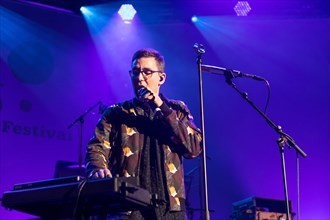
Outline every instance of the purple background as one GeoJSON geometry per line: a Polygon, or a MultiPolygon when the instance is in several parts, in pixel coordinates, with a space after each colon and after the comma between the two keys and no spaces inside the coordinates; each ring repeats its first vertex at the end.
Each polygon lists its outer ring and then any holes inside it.
{"type": "MultiPolygon", "coordinates": [[[[196,1],[186,5],[182,3],[143,5],[131,25],[123,23],[116,13],[119,5],[98,6],[90,17],[86,17],[16,2],[4,0],[0,9],[1,14],[0,95],[0,194],[11,189],[14,184],[54,178],[56,161],[61,160],[78,162],[79,153],[79,124],[67,128],[75,119],[100,100],[107,105],[130,98],[133,94],[128,73],[132,53],[142,47],[152,47],[163,53],[166,60],[167,81],[161,92],[171,98],[184,100],[195,117],[196,124],[200,125],[199,88],[195,54],[192,44],[203,43],[207,51],[203,58],[203,63],[234,69],[265,77],[271,84],[271,97],[267,114],[275,124],[281,125],[284,131],[292,136],[300,148],[308,154],[307,158],[299,158],[300,166],[301,220],[330,220],[329,201],[330,94],[330,21],[328,15],[311,13],[292,9],[291,1],[287,3],[293,14],[275,13],[276,7],[258,1],[251,3],[251,17],[236,17],[231,10],[235,2],[199,6],[196,1]],[[189,19],[193,14],[200,15],[199,22],[192,24],[189,19]],[[215,7],[221,8],[217,15],[215,7]],[[184,8],[185,14],[178,14],[184,8]]],[[[209,195],[209,208],[215,211],[211,213],[211,219],[229,219],[232,203],[253,196],[277,199],[284,199],[280,154],[276,142],[278,135],[255,110],[250,107],[225,81],[223,76],[203,73],[206,145],[209,195]]],[[[259,108],[264,109],[267,96],[267,88],[264,83],[243,78],[232,80],[259,108]]],[[[296,151],[286,147],[285,151],[289,196],[292,201],[293,211],[297,212],[296,161],[296,151]]],[[[191,177],[189,199],[192,208],[200,208],[200,189],[198,167],[198,159],[184,162],[186,172],[191,177]]],[[[96,108],[85,117],[82,136],[84,147],[93,132],[94,126],[100,115],[96,108]]],[[[26,219],[34,217],[15,211],[9,211],[0,207],[0,219],[26,219]]],[[[196,210],[194,219],[199,219],[200,214],[196,210]]],[[[280,10],[284,3],[280,1],[280,10]]]]}

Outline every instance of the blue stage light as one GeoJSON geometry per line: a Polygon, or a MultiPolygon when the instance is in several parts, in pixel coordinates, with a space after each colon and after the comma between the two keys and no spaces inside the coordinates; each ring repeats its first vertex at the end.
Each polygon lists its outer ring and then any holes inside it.
{"type": "Polygon", "coordinates": [[[132,21],[136,13],[136,11],[133,6],[134,5],[128,4],[123,4],[120,8],[118,12],[118,13],[121,17],[123,21],[128,22],[132,21]]]}
{"type": "Polygon", "coordinates": [[[80,6],[80,10],[83,14],[88,11],[83,5],[81,8],[80,6]]]}
{"type": "Polygon", "coordinates": [[[90,9],[92,8],[83,6],[81,7],[80,8],[81,13],[85,16],[91,16],[92,15],[92,11],[90,9]]]}
{"type": "Polygon", "coordinates": [[[191,19],[191,21],[195,23],[195,22],[199,21],[198,20],[197,16],[193,16],[191,19]]]}

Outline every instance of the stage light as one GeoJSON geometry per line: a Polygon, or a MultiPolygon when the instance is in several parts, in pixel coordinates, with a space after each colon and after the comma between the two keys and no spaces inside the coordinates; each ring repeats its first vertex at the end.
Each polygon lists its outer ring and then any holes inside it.
{"type": "Polygon", "coordinates": [[[119,15],[121,16],[122,20],[128,23],[133,20],[134,17],[136,13],[136,11],[132,5],[130,4],[123,4],[120,8],[118,12],[119,15]]]}
{"type": "Polygon", "coordinates": [[[91,16],[92,14],[91,8],[88,6],[89,7],[83,6],[79,8],[81,9],[80,10],[82,14],[86,17],[87,16],[91,16]]]}
{"type": "Polygon", "coordinates": [[[193,16],[191,19],[192,22],[194,23],[198,21],[198,20],[197,16],[193,16]]]}
{"type": "Polygon", "coordinates": [[[83,6],[80,8],[80,10],[83,14],[87,12],[88,12],[87,8],[83,6]]]}
{"type": "Polygon", "coordinates": [[[247,16],[248,14],[251,10],[251,8],[248,2],[246,1],[238,1],[234,8],[235,12],[236,12],[237,16],[247,16]]]}

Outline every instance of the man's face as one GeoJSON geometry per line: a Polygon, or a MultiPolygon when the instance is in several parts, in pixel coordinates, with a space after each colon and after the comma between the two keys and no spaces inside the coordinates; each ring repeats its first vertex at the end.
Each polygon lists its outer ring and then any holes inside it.
{"type": "Polygon", "coordinates": [[[135,95],[137,96],[138,92],[140,88],[144,87],[151,90],[156,94],[159,94],[159,89],[161,84],[163,84],[165,80],[166,74],[161,72],[155,72],[151,73],[153,71],[160,71],[158,67],[157,62],[154,57],[143,57],[133,61],[132,66],[132,70],[138,70],[142,71],[134,76],[131,75],[131,78],[135,95]],[[151,74],[147,75],[148,71],[149,70],[151,74]]]}

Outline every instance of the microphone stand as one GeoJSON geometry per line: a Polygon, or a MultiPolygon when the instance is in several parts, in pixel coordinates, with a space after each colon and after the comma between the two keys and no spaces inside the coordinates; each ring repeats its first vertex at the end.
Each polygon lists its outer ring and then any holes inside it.
{"type": "MultiPolygon", "coordinates": [[[[241,92],[231,80],[235,77],[232,71],[224,71],[225,79],[227,84],[228,84],[240,94],[244,100],[245,100],[263,117],[266,121],[280,136],[277,141],[280,150],[282,167],[283,183],[284,187],[285,199],[286,212],[287,220],[291,220],[290,210],[289,203],[287,186],[286,171],[285,166],[284,149],[285,145],[288,145],[290,149],[291,147],[295,149],[297,153],[297,158],[299,153],[303,158],[307,157],[307,155],[303,150],[299,148],[292,138],[287,134],[282,131],[282,127],[273,123],[256,105],[248,98],[248,94],[245,92],[241,92]]],[[[299,198],[298,201],[299,203],[299,198]]]]}
{"type": "Polygon", "coordinates": [[[83,141],[83,136],[82,138],[83,133],[83,129],[84,119],[86,115],[90,112],[97,106],[101,104],[101,100],[94,105],[89,108],[86,112],[81,115],[70,124],[67,128],[69,129],[74,125],[79,122],[80,123],[79,136],[79,154],[78,158],[79,164],[79,175],[84,175],[82,171],[82,159],[83,141]]]}
{"type": "Polygon", "coordinates": [[[192,181],[193,180],[195,171],[199,169],[199,165],[188,172],[185,176],[185,179],[188,180],[184,182],[187,183],[188,183],[186,189],[186,199],[185,201],[186,207],[188,218],[188,220],[193,220],[194,212],[197,209],[191,208],[191,205],[189,199],[190,198],[189,195],[191,189],[192,181]]]}
{"type": "Polygon", "coordinates": [[[300,180],[299,169],[300,171],[299,164],[299,154],[300,153],[296,152],[296,183],[297,191],[296,189],[297,193],[297,220],[300,220],[300,180]]]}
{"type": "Polygon", "coordinates": [[[205,220],[209,220],[210,218],[209,208],[208,203],[208,188],[207,181],[206,156],[206,151],[204,121],[204,109],[203,102],[202,73],[202,56],[205,52],[204,46],[201,44],[194,43],[194,48],[197,53],[197,63],[199,79],[199,83],[200,103],[201,125],[202,139],[202,144],[203,148],[202,152],[203,172],[203,176],[204,196],[204,203],[205,207],[204,218],[205,220]]]}

